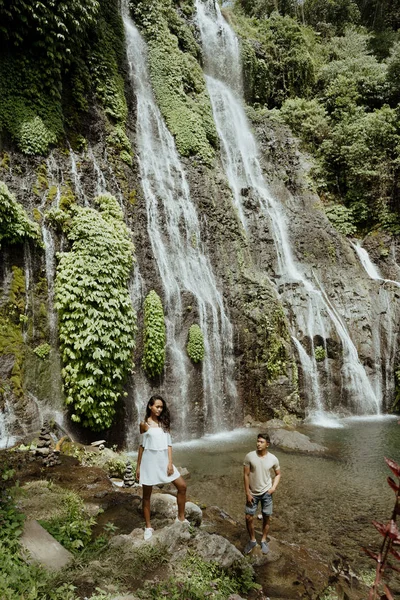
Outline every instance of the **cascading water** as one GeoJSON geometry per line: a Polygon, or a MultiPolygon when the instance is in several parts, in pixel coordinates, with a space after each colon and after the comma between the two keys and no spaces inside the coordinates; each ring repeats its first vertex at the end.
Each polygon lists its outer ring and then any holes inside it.
{"type": "Polygon", "coordinates": [[[372,299],[373,306],[377,308],[377,325],[373,330],[373,343],[375,350],[376,376],[375,385],[377,389],[380,389],[387,406],[390,406],[390,400],[394,395],[394,380],[393,375],[395,368],[396,353],[398,333],[395,329],[396,317],[395,309],[397,305],[396,300],[398,296],[398,290],[395,288],[400,288],[400,282],[383,278],[378,268],[372,261],[366,249],[362,247],[359,241],[352,244],[363,267],[371,279],[375,281],[377,285],[374,292],[377,296],[372,299]]]}
{"type": "MultiPolygon", "coordinates": [[[[374,391],[344,323],[319,282],[315,284],[305,275],[304,268],[294,258],[290,242],[286,218],[282,207],[272,196],[265,181],[260,164],[258,148],[244,111],[242,93],[240,52],[236,36],[223,17],[215,0],[196,0],[197,19],[202,41],[207,85],[217,129],[221,142],[223,164],[233,196],[233,201],[245,232],[250,228],[244,212],[242,190],[251,190],[253,196],[258,200],[261,211],[268,218],[276,252],[277,264],[272,271],[282,303],[290,306],[295,315],[292,335],[303,370],[312,380],[313,397],[308,404],[311,411],[321,412],[321,398],[329,391],[330,368],[327,353],[326,341],[330,336],[339,338],[343,356],[343,364],[341,370],[341,393],[356,414],[379,413],[381,400],[374,391]],[[315,356],[317,340],[323,347],[325,358],[317,365],[315,356]],[[307,353],[301,351],[298,345],[301,339],[306,339],[311,347],[307,353]],[[320,379],[323,374],[325,382],[325,391],[322,395],[320,379]]],[[[324,409],[329,408],[329,400],[322,403],[324,409]]]]}
{"type": "MultiPolygon", "coordinates": [[[[146,63],[146,47],[125,6],[123,13],[131,80],[136,97],[138,114],[136,140],[142,187],[146,201],[148,232],[153,254],[156,260],[164,292],[165,314],[167,333],[167,352],[170,369],[166,374],[173,406],[178,407],[176,418],[182,420],[177,429],[187,436],[187,414],[189,386],[189,362],[185,349],[187,334],[182,327],[183,314],[187,309],[183,297],[189,293],[198,313],[199,324],[204,337],[205,355],[202,367],[204,422],[206,431],[216,431],[225,426],[223,406],[234,408],[237,396],[233,375],[233,350],[232,327],[225,310],[210,263],[203,249],[199,223],[184,171],[179,159],[173,138],[166,126],[154,99],[146,63]]],[[[141,398],[139,410],[141,414],[147,398],[141,398]]]]}

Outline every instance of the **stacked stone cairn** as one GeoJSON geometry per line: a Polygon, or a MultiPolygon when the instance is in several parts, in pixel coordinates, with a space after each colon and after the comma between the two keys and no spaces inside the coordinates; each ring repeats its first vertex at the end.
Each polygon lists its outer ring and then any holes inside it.
{"type": "Polygon", "coordinates": [[[37,447],[35,452],[35,456],[43,459],[47,457],[51,451],[51,442],[50,429],[47,421],[44,421],[43,425],[40,431],[37,447]]]}
{"type": "Polygon", "coordinates": [[[135,478],[133,472],[132,464],[129,462],[127,462],[124,477],[124,487],[133,487],[135,484],[135,478]]]}
{"type": "Polygon", "coordinates": [[[54,451],[50,449],[50,451],[48,455],[43,458],[43,464],[47,467],[52,467],[56,465],[61,464],[61,462],[59,459],[60,451],[56,449],[54,451]]]}
{"type": "Polygon", "coordinates": [[[35,451],[35,456],[42,459],[44,466],[51,467],[60,464],[59,456],[61,451],[58,449],[52,450],[51,445],[52,441],[51,440],[50,429],[47,421],[44,421],[43,425],[40,432],[37,447],[35,451]]]}

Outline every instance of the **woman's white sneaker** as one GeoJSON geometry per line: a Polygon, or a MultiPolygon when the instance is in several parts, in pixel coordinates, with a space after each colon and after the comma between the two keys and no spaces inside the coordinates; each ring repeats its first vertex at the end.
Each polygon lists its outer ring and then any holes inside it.
{"type": "Polygon", "coordinates": [[[154,529],[152,528],[145,528],[144,533],[144,540],[146,541],[150,539],[152,537],[154,529]]]}

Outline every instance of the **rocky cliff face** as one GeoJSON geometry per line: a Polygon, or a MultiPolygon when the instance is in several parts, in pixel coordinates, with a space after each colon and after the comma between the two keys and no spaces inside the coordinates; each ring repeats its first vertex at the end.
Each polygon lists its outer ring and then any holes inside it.
{"type": "MultiPolygon", "coordinates": [[[[156,391],[166,395],[182,437],[189,437],[226,426],[241,425],[243,414],[251,414],[258,420],[289,415],[304,417],[307,411],[325,409],[360,413],[391,409],[394,395],[394,370],[398,362],[399,285],[400,275],[394,242],[381,234],[371,235],[363,242],[381,275],[374,279],[366,272],[352,243],[331,227],[319,198],[313,193],[307,158],[301,154],[290,132],[270,119],[252,113],[254,134],[260,149],[260,164],[272,198],[284,208],[291,251],[296,265],[301,265],[302,281],[297,281],[281,272],[271,218],[261,207],[254,189],[243,187],[240,192],[247,232],[237,215],[217,141],[213,158],[180,157],[197,219],[198,234],[185,242],[207,259],[215,288],[223,299],[223,307],[212,318],[209,306],[204,309],[197,293],[182,284],[173,305],[152,241],[148,198],[143,187],[143,149],[137,147],[137,122],[140,118],[128,66],[125,62],[127,117],[126,132],[133,151],[132,159],[110,147],[109,123],[100,107],[93,106],[91,118],[84,123],[84,143],[62,144],[45,157],[28,157],[18,152],[12,141],[3,139],[1,146],[0,178],[40,228],[44,246],[30,241],[2,245],[0,314],[1,324],[0,355],[0,433],[4,444],[9,436],[21,436],[37,428],[45,416],[61,420],[63,405],[61,362],[54,296],[54,282],[58,267],[57,252],[70,250],[72,243],[59,221],[47,217],[51,209],[70,210],[70,206],[94,207],[94,197],[108,191],[118,200],[135,246],[136,261],[129,286],[132,303],[137,313],[135,369],[125,380],[126,397],[119,400],[113,426],[103,433],[111,441],[134,443],[137,425],[149,394],[156,391]],[[162,374],[151,379],[142,369],[144,334],[143,302],[152,288],[162,299],[168,331],[173,332],[175,343],[168,345],[162,374]],[[185,352],[189,328],[203,319],[203,330],[209,328],[211,357],[219,355],[223,365],[190,361],[185,352]],[[232,328],[230,339],[223,339],[222,323],[225,313],[232,328]],[[216,318],[220,340],[210,333],[216,318]]],[[[64,425],[86,440],[99,435],[69,421],[71,410],[64,419],[64,425]]],[[[167,248],[171,242],[166,213],[161,219],[160,237],[167,248]]],[[[175,25],[168,25],[178,39],[188,39],[176,25],[187,23],[178,10],[175,25]]],[[[198,281],[201,286],[205,268],[199,263],[198,281]]],[[[185,237],[184,217],[177,225],[185,237]]],[[[189,43],[178,52],[190,54],[189,43]]],[[[156,41],[150,40],[153,56],[156,41]]]]}

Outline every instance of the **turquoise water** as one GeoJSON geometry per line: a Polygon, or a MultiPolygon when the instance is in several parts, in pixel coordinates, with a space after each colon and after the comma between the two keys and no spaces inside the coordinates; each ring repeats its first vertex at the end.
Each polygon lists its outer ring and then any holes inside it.
{"type": "MultiPolygon", "coordinates": [[[[329,560],[338,554],[370,565],[361,550],[361,546],[378,547],[381,538],[371,524],[371,520],[386,521],[390,516],[394,502],[394,494],[385,481],[391,473],[384,460],[384,455],[400,463],[400,426],[396,418],[378,420],[350,419],[341,421],[339,428],[330,429],[309,425],[300,430],[313,440],[329,448],[325,456],[308,455],[284,451],[271,447],[271,451],[280,459],[282,479],[274,498],[274,515],[270,533],[279,539],[304,545],[315,550],[323,557],[329,560]]],[[[243,522],[244,497],[242,475],[243,458],[248,451],[255,449],[257,429],[241,429],[226,433],[208,436],[199,440],[176,444],[173,451],[174,464],[188,468],[191,476],[187,483],[189,496],[208,505],[217,505],[238,521],[243,522]]]]}

